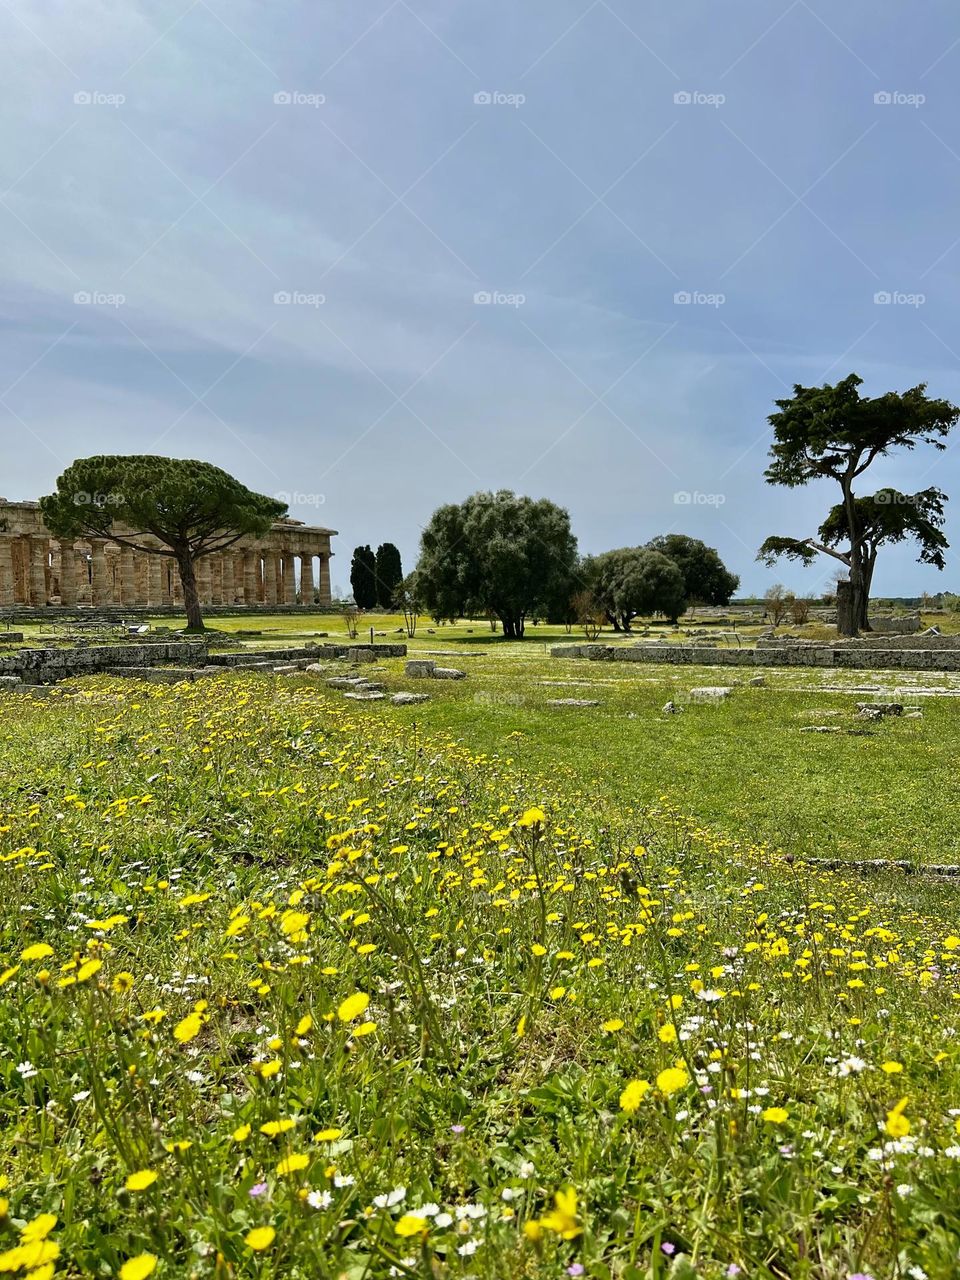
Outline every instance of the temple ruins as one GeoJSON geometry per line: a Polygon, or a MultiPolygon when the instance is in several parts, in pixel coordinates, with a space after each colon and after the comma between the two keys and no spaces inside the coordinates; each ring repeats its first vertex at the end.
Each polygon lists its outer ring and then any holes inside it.
{"type": "MultiPolygon", "coordinates": [[[[39,503],[0,501],[0,607],[57,605],[65,607],[170,606],[181,604],[183,598],[177,565],[173,557],[137,551],[105,538],[82,538],[69,543],[56,538],[44,526],[39,503]]],[[[269,533],[260,538],[244,537],[223,551],[200,557],[196,564],[199,597],[202,605],[247,606],[331,605],[330,542],[335,530],[308,526],[291,518],[276,520],[269,533]]],[[[138,539],[148,545],[155,541],[147,537],[138,539]]]]}

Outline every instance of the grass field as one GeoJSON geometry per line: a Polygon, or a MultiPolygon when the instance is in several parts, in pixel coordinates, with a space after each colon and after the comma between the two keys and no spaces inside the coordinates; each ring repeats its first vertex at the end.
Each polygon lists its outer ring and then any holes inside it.
{"type": "Polygon", "coordinates": [[[314,677],[227,676],[174,687],[108,679],[69,682],[44,701],[6,696],[0,744],[0,1272],[22,1277],[282,1277],[648,1280],[955,1276],[960,1226],[960,941],[954,885],[896,874],[862,877],[784,861],[779,850],[946,861],[956,847],[948,813],[956,748],[953,697],[924,698],[924,718],[865,725],[852,715],[856,694],[805,685],[869,683],[868,673],[770,672],[768,689],[739,687],[728,702],[664,717],[662,703],[717,673],[551,661],[536,640],[508,645],[465,627],[417,637],[416,649],[455,650],[469,678],[455,683],[407,681],[397,659],[377,673],[390,689],[427,689],[433,700],[417,707],[351,703],[314,677]],[[555,696],[598,697],[599,707],[548,709],[555,696]],[[799,734],[811,722],[839,726],[838,734],[799,734]]]}

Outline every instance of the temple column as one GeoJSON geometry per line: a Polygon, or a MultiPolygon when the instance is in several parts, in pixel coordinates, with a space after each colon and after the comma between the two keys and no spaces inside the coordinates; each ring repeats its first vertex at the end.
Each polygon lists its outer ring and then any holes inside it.
{"type": "Polygon", "coordinates": [[[235,553],[231,550],[227,550],[222,555],[222,603],[228,606],[233,605],[235,592],[235,553]]]}
{"type": "Polygon", "coordinates": [[[157,555],[149,555],[147,567],[147,605],[161,605],[164,600],[164,577],[165,559],[157,555]]]}
{"type": "Polygon", "coordinates": [[[0,532],[0,606],[10,606],[15,603],[14,582],[13,544],[12,534],[0,532]]]}
{"type": "Polygon", "coordinates": [[[295,555],[292,551],[284,550],[281,557],[283,578],[282,585],[282,602],[286,605],[296,605],[295,555]]]}
{"type": "Polygon", "coordinates": [[[211,603],[212,586],[210,557],[205,555],[198,558],[195,562],[195,571],[198,597],[201,604],[207,604],[211,603]]]}
{"type": "Polygon", "coordinates": [[[217,551],[209,557],[210,565],[210,604],[223,604],[223,556],[217,551]]]}
{"type": "Polygon", "coordinates": [[[49,539],[40,537],[30,537],[27,543],[29,558],[29,604],[36,606],[41,606],[47,604],[47,586],[46,579],[47,557],[49,550],[49,539]]]}
{"type": "Polygon", "coordinates": [[[90,539],[92,576],[91,580],[92,594],[91,598],[93,606],[102,606],[108,603],[107,594],[107,566],[104,541],[100,539],[90,539]]]}
{"type": "Polygon", "coordinates": [[[253,551],[246,551],[242,553],[243,559],[243,598],[245,604],[254,604],[258,602],[259,554],[253,551]]]}
{"type": "Polygon", "coordinates": [[[319,558],[319,603],[323,605],[330,605],[332,601],[329,564],[329,555],[321,554],[319,558]]]}
{"type": "Polygon", "coordinates": [[[72,542],[61,540],[60,545],[60,599],[63,606],[75,606],[77,602],[77,564],[75,548],[72,542]]]}
{"type": "Polygon", "coordinates": [[[124,605],[131,605],[135,603],[136,593],[135,564],[134,553],[132,549],[123,545],[120,550],[120,602],[124,605]]]}
{"type": "Polygon", "coordinates": [[[301,562],[301,602],[305,605],[312,605],[314,601],[314,588],[313,559],[312,554],[302,554],[300,558],[301,562]]]}
{"type": "Polygon", "coordinates": [[[263,556],[264,600],[266,604],[276,604],[278,600],[278,556],[273,549],[265,548],[263,556]]]}

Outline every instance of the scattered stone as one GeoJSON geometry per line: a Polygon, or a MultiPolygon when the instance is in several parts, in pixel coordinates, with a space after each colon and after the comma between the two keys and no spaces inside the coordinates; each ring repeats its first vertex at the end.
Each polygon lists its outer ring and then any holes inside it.
{"type": "Polygon", "coordinates": [[[936,625],[933,625],[919,633],[924,636],[938,636],[942,635],[940,627],[936,625]]]}
{"type": "Polygon", "coordinates": [[[348,691],[343,695],[349,699],[365,701],[382,700],[387,696],[382,692],[371,690],[348,691]]]}
{"type": "Polygon", "coordinates": [[[359,646],[352,646],[348,652],[348,659],[354,663],[375,663],[377,655],[373,649],[359,646]]]}
{"type": "Polygon", "coordinates": [[[841,732],[840,726],[807,725],[809,726],[802,726],[799,731],[802,733],[837,733],[841,732]]]}
{"type": "Polygon", "coordinates": [[[359,683],[363,683],[360,677],[336,676],[327,678],[326,683],[329,687],[340,689],[354,689],[359,683]]]}
{"type": "Polygon", "coordinates": [[[766,687],[766,677],[762,675],[750,679],[749,684],[752,687],[766,687]]]}
{"type": "Polygon", "coordinates": [[[915,710],[905,711],[903,717],[904,718],[912,719],[923,718],[923,711],[918,709],[915,710]]]}
{"type": "Polygon", "coordinates": [[[722,701],[729,697],[732,692],[732,688],[728,686],[705,686],[691,689],[690,694],[691,700],[696,703],[706,703],[722,701]]]}
{"type": "Polygon", "coordinates": [[[589,707],[601,705],[598,700],[590,699],[564,698],[562,699],[554,699],[548,700],[546,705],[553,707],[589,707]]]}
{"type": "Polygon", "coordinates": [[[432,677],[436,670],[436,663],[431,660],[420,659],[416,660],[408,660],[405,665],[405,676],[412,678],[423,678],[432,677]]]}
{"type": "Polygon", "coordinates": [[[860,718],[869,719],[879,719],[885,716],[902,716],[904,711],[903,704],[898,702],[880,703],[862,703],[857,703],[857,707],[860,718]]]}
{"type": "Polygon", "coordinates": [[[682,710],[672,699],[663,706],[662,711],[663,714],[670,715],[680,714],[682,710]]]}
{"type": "Polygon", "coordinates": [[[0,690],[5,689],[12,689],[22,685],[23,683],[19,676],[0,676],[0,690]]]}
{"type": "Polygon", "coordinates": [[[392,695],[390,700],[395,705],[409,705],[421,703],[430,700],[430,695],[423,693],[399,692],[392,695]]]}
{"type": "Polygon", "coordinates": [[[437,667],[435,666],[431,676],[436,679],[449,680],[460,680],[466,678],[466,672],[462,670],[451,668],[437,667]]]}

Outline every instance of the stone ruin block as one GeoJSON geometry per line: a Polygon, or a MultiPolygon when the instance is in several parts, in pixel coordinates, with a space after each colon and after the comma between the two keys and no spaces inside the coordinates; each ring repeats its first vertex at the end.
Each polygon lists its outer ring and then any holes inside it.
{"type": "Polygon", "coordinates": [[[405,665],[405,676],[412,678],[426,678],[434,676],[436,669],[436,664],[434,660],[418,659],[413,660],[408,660],[405,665]]]}

